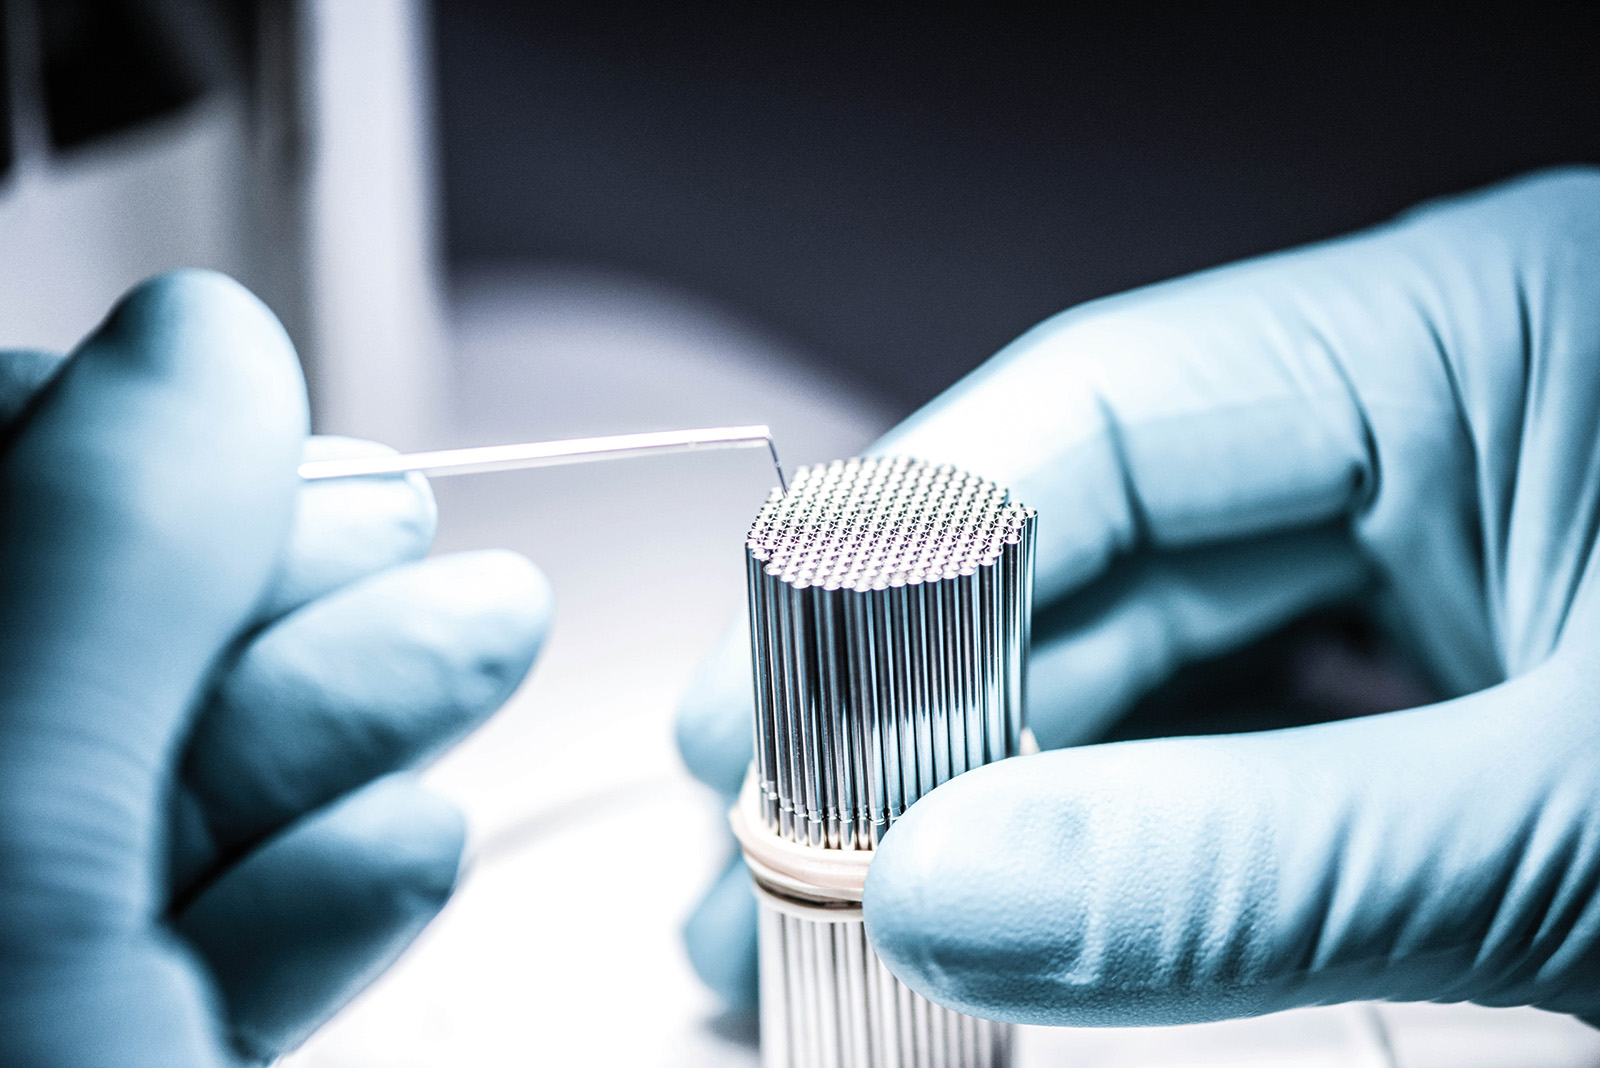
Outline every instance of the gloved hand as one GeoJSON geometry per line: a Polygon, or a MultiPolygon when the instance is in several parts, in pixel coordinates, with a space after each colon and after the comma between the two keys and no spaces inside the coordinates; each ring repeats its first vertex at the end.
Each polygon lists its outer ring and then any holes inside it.
{"type": "MultiPolygon", "coordinates": [[[[1321,604],[1361,596],[1451,700],[1405,711],[1290,730],[1066,748],[975,770],[934,791],[890,831],[871,869],[863,902],[869,936],[894,973],[937,1002],[992,1018],[1045,1024],[1126,1025],[1200,1021],[1352,999],[1475,1001],[1600,1016],[1600,292],[1600,172],[1568,169],[1425,207],[1371,232],[1186,278],[1077,308],[1036,327],[874,448],[955,463],[1007,485],[1040,513],[1036,627],[1028,714],[1046,748],[1086,742],[1181,666],[1239,647],[1321,604]]],[[[734,790],[748,755],[749,700],[728,653],[689,700],[679,731],[689,766],[723,791],[734,790]]],[[[695,959],[726,988],[742,982],[750,938],[728,921],[749,908],[730,877],[689,925],[695,959]]]]}
{"type": "MultiPolygon", "coordinates": [[[[0,353],[0,1061],[7,1065],[197,1068],[267,1060],[293,1045],[383,969],[442,906],[456,882],[464,829],[457,811],[399,772],[466,731],[502,703],[530,665],[546,623],[548,596],[538,571],[511,553],[481,553],[421,561],[434,531],[433,501],[420,477],[299,484],[295,469],[305,447],[305,396],[290,344],[270,311],[224,277],[188,271],[140,285],[74,354],[0,353]]],[[[314,456],[372,451],[362,442],[312,441],[314,456]]]]}

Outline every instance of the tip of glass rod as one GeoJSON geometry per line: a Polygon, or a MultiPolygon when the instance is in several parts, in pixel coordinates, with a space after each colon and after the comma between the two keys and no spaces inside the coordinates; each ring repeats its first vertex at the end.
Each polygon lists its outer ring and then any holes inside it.
{"type": "Polygon", "coordinates": [[[766,435],[766,441],[774,467],[780,491],[787,495],[788,489],[786,479],[776,447],[775,440],[769,429],[766,435]]]}

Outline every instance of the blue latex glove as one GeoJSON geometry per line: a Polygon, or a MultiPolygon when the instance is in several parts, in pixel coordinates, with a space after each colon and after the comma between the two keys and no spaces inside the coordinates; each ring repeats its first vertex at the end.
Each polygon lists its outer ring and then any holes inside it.
{"type": "MultiPolygon", "coordinates": [[[[201,1068],[270,1059],[295,1044],[385,967],[441,907],[456,882],[464,828],[455,810],[398,772],[460,735],[500,705],[530,665],[545,627],[548,597],[540,574],[513,554],[483,553],[421,561],[433,534],[433,501],[420,477],[300,484],[294,471],[305,447],[305,396],[290,343],[269,311],[237,285],[217,275],[181,272],[139,286],[71,357],[0,352],[0,1061],[6,1065],[201,1068]]],[[[313,440],[313,455],[364,453],[375,445],[313,440]]]]}
{"type": "MultiPolygon", "coordinates": [[[[984,1016],[1036,1023],[1118,1026],[1207,1020],[1352,999],[1475,1001],[1600,1016],[1600,576],[1593,572],[1600,521],[1600,172],[1551,172],[1422,209],[1368,233],[1163,284],[1069,311],[1036,328],[890,435],[876,450],[957,463],[1010,486],[1041,514],[1030,718],[1046,748],[1086,742],[1181,666],[1243,645],[1320,604],[1362,596],[1452,700],[1392,714],[1275,732],[1065,748],[972,771],[921,800],[887,837],[866,882],[865,920],[878,951],[896,974],[935,1001],[984,1016]]],[[[707,782],[732,791],[748,755],[749,705],[731,653],[689,701],[680,728],[686,759],[707,782]]],[[[690,924],[696,960],[726,990],[746,981],[750,940],[726,887],[690,924]]]]}

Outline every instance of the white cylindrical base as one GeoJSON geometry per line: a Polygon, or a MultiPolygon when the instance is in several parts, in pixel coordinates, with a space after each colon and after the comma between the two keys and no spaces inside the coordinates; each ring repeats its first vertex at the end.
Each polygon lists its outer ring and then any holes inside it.
{"type": "Polygon", "coordinates": [[[976,1018],[935,1005],[898,981],[878,959],[866,937],[859,910],[844,910],[840,919],[812,918],[823,910],[787,909],[762,895],[759,907],[761,1044],[763,1068],[1010,1068],[1014,1026],[976,1018]]]}

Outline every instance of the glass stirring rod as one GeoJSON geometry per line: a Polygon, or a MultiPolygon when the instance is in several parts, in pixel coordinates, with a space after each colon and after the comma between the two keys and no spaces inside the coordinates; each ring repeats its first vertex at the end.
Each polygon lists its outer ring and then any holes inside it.
{"type": "Polygon", "coordinates": [[[562,465],[655,454],[666,454],[709,449],[767,448],[773,461],[780,488],[787,493],[787,486],[770,429],[766,424],[654,432],[443,450],[397,455],[385,455],[303,462],[298,470],[303,481],[417,472],[439,476],[562,465]]]}

